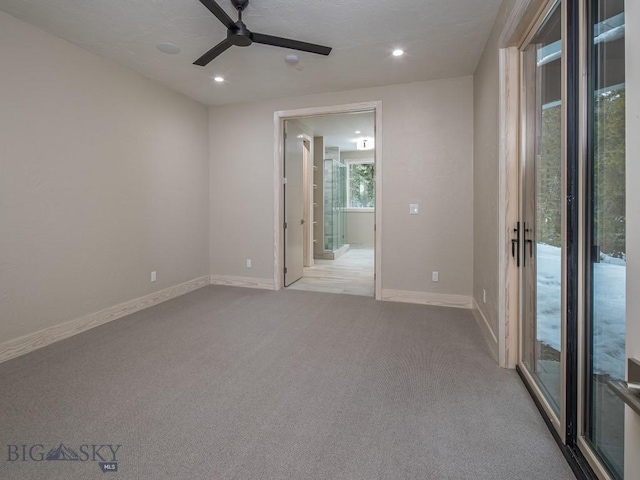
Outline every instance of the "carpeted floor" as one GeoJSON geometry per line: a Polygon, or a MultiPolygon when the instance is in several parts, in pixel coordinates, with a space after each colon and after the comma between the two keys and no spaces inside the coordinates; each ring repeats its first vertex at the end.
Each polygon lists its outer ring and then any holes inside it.
{"type": "Polygon", "coordinates": [[[574,478],[516,373],[497,368],[470,311],[376,301],[365,297],[294,291],[274,292],[211,286],[116,321],[0,365],[0,479],[79,479],[102,478],[139,479],[467,479],[479,480],[560,479],[574,478]],[[116,447],[117,472],[102,473],[100,462],[112,462],[116,447]],[[49,453],[58,460],[34,461],[49,453]]]}

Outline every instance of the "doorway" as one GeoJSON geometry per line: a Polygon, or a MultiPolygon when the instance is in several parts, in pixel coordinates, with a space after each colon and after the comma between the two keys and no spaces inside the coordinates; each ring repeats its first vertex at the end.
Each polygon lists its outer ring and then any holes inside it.
{"type": "Polygon", "coordinates": [[[380,296],[380,283],[381,153],[376,139],[380,132],[381,105],[378,101],[370,103],[279,112],[275,114],[277,177],[275,181],[276,203],[282,221],[274,225],[276,236],[274,244],[274,281],[277,289],[283,288],[374,296],[380,296]]]}
{"type": "Polygon", "coordinates": [[[291,289],[370,296],[374,295],[375,222],[375,119],[373,111],[353,113],[285,119],[284,182],[285,237],[284,260],[284,286],[291,289]],[[300,269],[300,229],[303,233],[304,267],[300,269]],[[304,146],[313,143],[313,153],[304,146]],[[303,219],[299,221],[301,204],[303,219]]]}

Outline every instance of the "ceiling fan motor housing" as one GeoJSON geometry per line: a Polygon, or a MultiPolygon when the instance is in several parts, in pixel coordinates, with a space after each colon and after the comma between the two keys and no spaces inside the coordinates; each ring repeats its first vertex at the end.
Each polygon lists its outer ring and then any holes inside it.
{"type": "Polygon", "coordinates": [[[251,33],[243,22],[237,21],[235,29],[229,29],[227,32],[227,38],[230,43],[236,46],[246,47],[252,44],[252,37],[251,33]]]}
{"type": "Polygon", "coordinates": [[[236,10],[241,11],[245,9],[248,5],[249,4],[249,0],[231,0],[231,2],[236,10]]]}

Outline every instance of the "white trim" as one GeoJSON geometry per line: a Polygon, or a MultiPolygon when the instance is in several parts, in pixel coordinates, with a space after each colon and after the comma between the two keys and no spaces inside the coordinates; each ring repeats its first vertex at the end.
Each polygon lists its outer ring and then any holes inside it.
{"type": "Polygon", "coordinates": [[[498,360],[499,350],[499,343],[497,338],[484,313],[475,298],[472,299],[473,305],[473,313],[477,323],[482,331],[484,336],[488,343],[494,360],[498,360]]]}
{"type": "Polygon", "coordinates": [[[276,111],[274,113],[274,174],[273,178],[274,194],[274,204],[273,215],[274,223],[273,260],[273,290],[279,290],[283,288],[283,237],[282,226],[284,222],[282,198],[283,138],[283,124],[285,119],[291,119],[336,114],[360,112],[375,112],[375,150],[376,180],[375,201],[376,221],[375,244],[375,285],[376,299],[381,300],[382,288],[382,270],[381,266],[382,254],[382,168],[383,162],[382,147],[383,143],[382,126],[382,101],[365,102],[349,104],[276,111]]]}
{"type": "Polygon", "coordinates": [[[274,284],[272,279],[265,278],[247,277],[237,276],[215,275],[213,273],[210,277],[210,284],[215,285],[229,286],[247,288],[274,290],[274,284]]]}
{"type": "Polygon", "coordinates": [[[156,305],[203,287],[209,285],[209,276],[207,275],[121,304],[56,325],[0,344],[0,363],[22,355],[112,321],[116,320],[139,311],[156,305]]]}
{"type": "Polygon", "coordinates": [[[386,301],[419,304],[468,309],[473,309],[473,300],[471,296],[433,293],[384,289],[382,291],[381,300],[386,301]]]}
{"type": "Polygon", "coordinates": [[[496,334],[495,334],[493,329],[487,319],[484,313],[475,299],[475,298],[472,299],[473,309],[478,312],[479,315],[482,319],[486,327],[488,332],[491,336],[497,347],[498,343],[498,340],[496,334]]]}

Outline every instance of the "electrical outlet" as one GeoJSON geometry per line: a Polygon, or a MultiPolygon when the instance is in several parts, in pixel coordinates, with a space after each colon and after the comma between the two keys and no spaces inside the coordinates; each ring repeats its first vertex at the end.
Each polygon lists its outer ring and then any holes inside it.
{"type": "Polygon", "coordinates": [[[151,282],[156,282],[157,280],[157,273],[156,271],[152,271],[151,274],[151,282]]]}
{"type": "Polygon", "coordinates": [[[246,268],[250,269],[251,267],[252,269],[252,261],[251,259],[247,259],[246,262],[246,268]]]}
{"type": "Polygon", "coordinates": [[[487,290],[483,289],[483,303],[487,304],[486,303],[486,291],[487,290]]]}
{"type": "Polygon", "coordinates": [[[437,271],[433,271],[432,274],[432,281],[434,282],[438,282],[439,280],[439,272],[437,271]]]}

